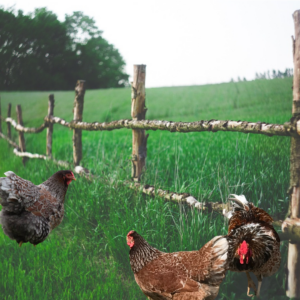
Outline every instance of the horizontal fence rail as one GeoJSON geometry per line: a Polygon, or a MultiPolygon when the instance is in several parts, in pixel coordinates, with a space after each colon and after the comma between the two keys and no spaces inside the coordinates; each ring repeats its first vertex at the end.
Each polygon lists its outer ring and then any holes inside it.
{"type": "Polygon", "coordinates": [[[14,128],[16,130],[20,132],[29,133],[37,133],[41,132],[48,127],[48,125],[45,121],[43,124],[36,128],[35,127],[31,128],[29,127],[25,127],[17,123],[14,119],[10,118],[5,118],[4,121],[11,124],[14,128]]]}
{"type": "Polygon", "coordinates": [[[108,122],[95,122],[91,123],[85,122],[79,122],[73,121],[69,122],[61,118],[52,116],[46,116],[43,124],[36,128],[24,127],[11,118],[5,118],[4,121],[11,124],[17,131],[27,133],[39,133],[48,127],[48,124],[58,124],[73,129],[79,129],[89,131],[108,131],[125,128],[128,129],[158,130],[173,132],[181,132],[181,133],[210,131],[215,132],[221,131],[224,132],[235,132],[261,134],[268,136],[278,135],[276,136],[299,137],[300,135],[300,120],[294,123],[290,122],[286,122],[285,124],[273,124],[262,122],[232,121],[230,120],[204,120],[193,122],[177,122],[158,120],[141,120],[141,121],[126,119],[108,122]]]}
{"type": "Polygon", "coordinates": [[[13,147],[18,150],[20,150],[20,147],[13,141],[7,136],[6,136],[2,133],[0,131],[0,137],[4,139],[13,147]]]}

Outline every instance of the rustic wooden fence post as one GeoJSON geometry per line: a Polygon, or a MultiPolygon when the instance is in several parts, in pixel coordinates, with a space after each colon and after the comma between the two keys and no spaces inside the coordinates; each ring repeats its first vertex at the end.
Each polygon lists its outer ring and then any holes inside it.
{"type": "MultiPolygon", "coordinates": [[[[48,123],[47,133],[46,142],[46,155],[52,157],[52,139],[53,129],[53,125],[52,123],[48,123]]],[[[48,117],[49,117],[53,116],[54,112],[54,95],[52,94],[49,95],[48,106],[48,117]]]]}
{"type": "MultiPolygon", "coordinates": [[[[295,219],[300,218],[300,137],[291,137],[290,175],[290,183],[291,199],[290,206],[291,218],[295,219]]],[[[293,15],[295,28],[295,39],[293,39],[293,53],[294,67],[293,90],[293,96],[292,119],[295,122],[300,119],[300,10],[296,10],[293,15]]],[[[291,298],[300,298],[300,244],[290,242],[288,250],[288,264],[287,287],[286,295],[291,298]]]]}
{"type": "MultiPolygon", "coordinates": [[[[19,132],[19,146],[21,150],[21,152],[25,152],[26,151],[25,142],[24,133],[20,131],[19,132]]],[[[22,125],[23,126],[22,112],[21,105],[17,105],[16,108],[18,124],[22,125]]],[[[27,160],[26,157],[22,157],[22,161],[24,165],[27,160]]]]}
{"type": "MultiPolygon", "coordinates": [[[[7,135],[10,140],[11,138],[11,126],[10,122],[7,122],[7,135]]],[[[10,118],[11,116],[11,103],[8,104],[8,108],[7,117],[10,118]]]]}
{"type": "Polygon", "coordinates": [[[0,98],[0,133],[2,133],[2,120],[1,107],[1,96],[0,98]]]}
{"type": "MultiPolygon", "coordinates": [[[[82,121],[83,117],[83,113],[84,97],[86,87],[85,85],[85,81],[83,80],[78,80],[75,88],[75,92],[74,109],[73,108],[74,115],[74,121],[82,121]]],[[[74,129],[73,132],[73,161],[75,166],[79,165],[82,158],[82,130],[80,129],[74,129]]]]}
{"type": "MultiPolygon", "coordinates": [[[[145,83],[146,69],[146,65],[134,65],[134,70],[132,86],[132,92],[131,99],[132,97],[131,108],[131,115],[133,120],[145,120],[145,115],[147,110],[145,106],[145,83]]],[[[148,135],[145,134],[145,130],[139,129],[133,129],[132,132],[132,177],[134,181],[139,181],[142,173],[145,167],[147,152],[147,141],[148,135]]]]}

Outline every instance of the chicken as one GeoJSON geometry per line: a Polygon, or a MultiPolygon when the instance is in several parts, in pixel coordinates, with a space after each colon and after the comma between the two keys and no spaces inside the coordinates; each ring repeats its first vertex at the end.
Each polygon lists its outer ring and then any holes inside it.
{"type": "Polygon", "coordinates": [[[228,241],[229,245],[228,252],[228,258],[229,270],[239,272],[245,272],[247,276],[248,284],[247,296],[254,296],[250,294],[250,287],[254,290],[257,297],[259,296],[263,277],[271,276],[276,273],[279,268],[281,260],[280,247],[280,239],[272,224],[272,217],[262,209],[255,206],[247,201],[244,195],[239,196],[232,194],[229,199],[233,201],[233,210],[224,215],[229,218],[228,241]],[[258,285],[257,290],[253,281],[250,276],[249,272],[253,272],[258,280],[258,285]]]}
{"type": "Polygon", "coordinates": [[[56,173],[43,183],[37,186],[27,180],[21,178],[11,171],[5,173],[6,177],[0,177],[0,203],[2,207],[0,214],[0,220],[4,233],[10,238],[16,241],[21,248],[22,243],[29,242],[35,246],[44,241],[51,231],[61,223],[64,215],[64,201],[68,186],[72,180],[76,180],[73,173],[67,169],[56,173]]]}
{"type": "Polygon", "coordinates": [[[224,278],[226,269],[228,244],[226,237],[218,236],[214,238],[197,251],[189,251],[169,253],[162,252],[148,244],[148,242],[135,231],[130,231],[127,235],[127,243],[130,248],[129,254],[131,267],[136,281],[143,292],[148,298],[153,300],[160,299],[189,300],[198,299],[215,299],[219,290],[219,286],[224,278]]]}

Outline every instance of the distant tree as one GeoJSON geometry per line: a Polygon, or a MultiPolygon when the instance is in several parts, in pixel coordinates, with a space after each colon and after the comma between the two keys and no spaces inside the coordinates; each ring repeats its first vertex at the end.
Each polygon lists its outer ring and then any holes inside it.
{"type": "Polygon", "coordinates": [[[74,43],[85,43],[91,38],[96,38],[101,36],[103,32],[99,30],[93,18],[91,18],[83,14],[83,12],[77,11],[70,15],[66,15],[64,24],[66,25],[67,31],[68,36],[71,38],[74,43]]]}
{"type": "Polygon", "coordinates": [[[79,68],[83,78],[89,78],[88,85],[91,88],[97,88],[101,87],[105,88],[112,87],[119,87],[124,86],[128,79],[128,75],[123,73],[123,67],[126,65],[118,50],[114,48],[114,46],[110,44],[104,39],[101,37],[96,37],[88,40],[87,44],[78,44],[77,48],[79,68]]]}
{"type": "Polygon", "coordinates": [[[89,88],[123,87],[128,80],[128,75],[123,71],[125,63],[118,50],[101,37],[102,32],[97,27],[94,20],[80,12],[75,12],[71,15],[67,15],[65,22],[60,22],[55,14],[45,8],[40,8],[25,16],[21,10],[16,14],[11,10],[0,9],[0,89],[5,90],[39,90],[72,89],[77,79],[81,78],[86,80],[89,88]]]}
{"type": "Polygon", "coordinates": [[[117,49],[102,37],[102,32],[97,27],[94,20],[80,12],[76,11],[71,15],[66,15],[65,24],[69,35],[73,43],[71,47],[76,53],[76,60],[75,64],[77,67],[76,73],[87,80],[87,86],[90,88],[95,88],[122,87],[127,84],[129,76],[124,73],[125,62],[117,49]]]}

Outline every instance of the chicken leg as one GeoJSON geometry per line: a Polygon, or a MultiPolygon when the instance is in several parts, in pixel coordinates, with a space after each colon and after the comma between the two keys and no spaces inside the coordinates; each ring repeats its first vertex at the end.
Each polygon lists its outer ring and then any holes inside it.
{"type": "Polygon", "coordinates": [[[257,291],[256,286],[251,277],[249,273],[250,272],[246,272],[246,274],[248,282],[247,296],[252,297],[257,295],[257,291]],[[253,295],[254,294],[250,294],[250,288],[252,288],[253,289],[255,294],[253,295]]]}
{"type": "Polygon", "coordinates": [[[263,276],[261,275],[256,275],[256,276],[258,280],[258,286],[256,296],[259,297],[260,295],[260,291],[262,283],[263,276]]]}

